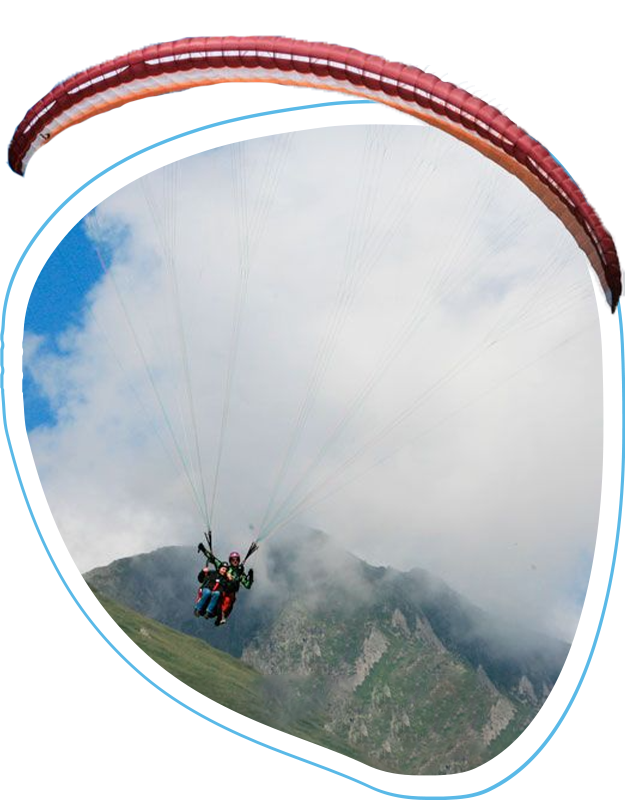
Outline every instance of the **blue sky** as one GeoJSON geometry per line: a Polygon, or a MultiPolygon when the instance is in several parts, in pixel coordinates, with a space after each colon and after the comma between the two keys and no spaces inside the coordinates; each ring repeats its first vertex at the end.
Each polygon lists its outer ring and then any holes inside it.
{"type": "MultiPolygon", "coordinates": [[[[67,234],[46,263],[37,280],[30,297],[25,318],[25,334],[33,334],[44,338],[44,348],[49,352],[60,354],[60,337],[70,325],[81,326],[85,298],[91,288],[102,276],[102,268],[92,242],[86,235],[85,225],[82,220],[67,234]]],[[[56,419],[56,415],[45,394],[39,389],[29,370],[25,368],[23,379],[23,391],[26,426],[28,431],[42,425],[53,425],[56,419]]]]}

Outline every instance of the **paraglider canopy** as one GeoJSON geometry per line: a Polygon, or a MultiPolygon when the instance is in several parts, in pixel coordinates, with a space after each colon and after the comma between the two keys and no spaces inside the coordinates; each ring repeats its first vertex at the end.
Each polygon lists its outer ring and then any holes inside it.
{"type": "Polygon", "coordinates": [[[381,102],[427,121],[471,145],[521,179],[560,218],[588,256],[600,280],[612,310],[616,309],[622,289],[619,261],[614,242],[575,182],[546,148],[497,109],[460,88],[420,69],[340,46],[274,37],[198,37],[150,46],[95,66],[62,82],[31,108],[16,130],[9,149],[9,164],[14,171],[23,175],[29,160],[39,147],[70,126],[134,100],[212,83],[262,81],[340,91],[381,102]]]}

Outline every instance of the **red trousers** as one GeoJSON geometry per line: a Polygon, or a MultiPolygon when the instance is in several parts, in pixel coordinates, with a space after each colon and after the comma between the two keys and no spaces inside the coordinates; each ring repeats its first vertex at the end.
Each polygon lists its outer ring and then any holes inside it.
{"type": "Polygon", "coordinates": [[[224,616],[228,617],[232,611],[234,604],[236,600],[236,595],[232,594],[224,594],[221,603],[221,611],[224,616]]]}

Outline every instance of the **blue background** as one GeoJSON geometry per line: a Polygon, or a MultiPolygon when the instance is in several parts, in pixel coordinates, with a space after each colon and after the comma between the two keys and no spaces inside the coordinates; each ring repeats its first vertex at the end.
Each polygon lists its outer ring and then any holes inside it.
{"type": "MultiPolygon", "coordinates": [[[[387,794],[346,776],[251,740],[192,711],[152,683],[114,648],[82,609],[63,580],[39,532],[22,486],[4,424],[0,433],[0,463],[5,524],[3,528],[3,567],[1,581],[4,655],[0,661],[3,681],[1,736],[2,788],[6,798],[92,798],[129,797],[174,798],[223,794],[218,774],[231,773],[233,784],[226,793],[254,798],[320,797],[367,798],[387,794]]],[[[622,791],[621,766],[624,736],[622,613],[625,598],[623,545],[617,540],[613,569],[602,619],[588,664],[573,699],[549,739],[528,762],[507,779],[481,793],[489,798],[615,797],[622,791]]],[[[621,176],[576,177],[620,243],[625,242],[625,178],[621,176]]],[[[542,139],[542,102],[540,98],[507,98],[508,114],[542,139]]],[[[4,307],[24,253],[0,251],[0,300],[4,307]]]]}

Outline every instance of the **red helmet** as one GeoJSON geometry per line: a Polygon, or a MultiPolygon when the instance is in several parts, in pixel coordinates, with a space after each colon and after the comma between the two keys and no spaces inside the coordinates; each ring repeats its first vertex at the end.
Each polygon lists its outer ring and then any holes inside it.
{"type": "Polygon", "coordinates": [[[237,558],[240,562],[241,558],[240,553],[236,551],[230,552],[229,559],[231,561],[237,558]]]}

